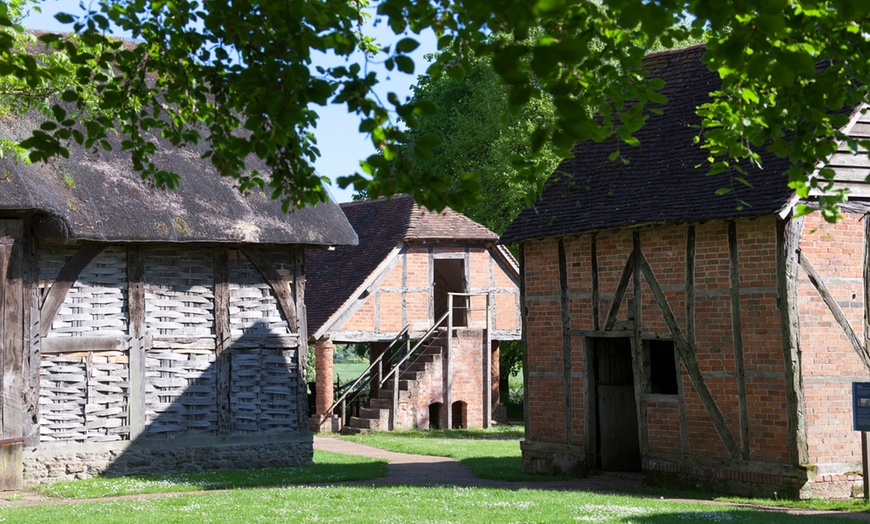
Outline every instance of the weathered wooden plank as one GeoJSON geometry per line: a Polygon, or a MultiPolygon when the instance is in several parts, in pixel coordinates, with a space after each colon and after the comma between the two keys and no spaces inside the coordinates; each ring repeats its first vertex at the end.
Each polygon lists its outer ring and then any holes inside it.
{"type": "Polygon", "coordinates": [[[216,378],[217,426],[218,433],[225,434],[232,432],[231,393],[230,375],[231,371],[231,360],[229,341],[231,331],[230,324],[229,257],[228,248],[218,246],[215,250],[214,269],[214,297],[215,347],[216,359],[214,365],[216,378]]]}
{"type": "Polygon", "coordinates": [[[297,309],[290,286],[262,252],[260,249],[253,247],[245,247],[240,250],[242,253],[252,264],[263,277],[275,296],[279,306],[292,332],[298,333],[297,316],[297,309]]]}
{"type": "MultiPolygon", "coordinates": [[[[686,297],[686,330],[687,342],[694,348],[696,343],[695,332],[695,304],[695,270],[696,248],[696,229],[694,225],[687,226],[686,241],[685,293],[686,297]]],[[[682,379],[682,368],[683,364],[678,352],[675,364],[677,368],[679,404],[681,454],[686,454],[690,453],[688,429],[688,419],[686,408],[684,383],[682,379]]]]}
{"type": "Polygon", "coordinates": [[[596,331],[600,330],[600,298],[599,273],[597,251],[597,233],[592,233],[590,240],[590,266],[592,290],[592,313],[593,329],[596,331]]]}
{"type": "Polygon", "coordinates": [[[685,366],[687,373],[701,400],[717,432],[731,457],[736,459],[744,457],[721,412],[704,380],[696,359],[694,346],[690,345],[684,337],[675,317],[656,278],[643,254],[639,253],[636,258],[642,273],[647,282],[672,336],[676,347],[685,366]]]}
{"type": "Polygon", "coordinates": [[[41,341],[41,352],[45,354],[74,353],[92,351],[127,351],[128,347],[128,337],[122,336],[84,336],[80,337],[56,337],[46,338],[41,341]]]}
{"type": "Polygon", "coordinates": [[[571,325],[570,303],[568,286],[567,263],[564,238],[559,238],[558,244],[559,279],[561,308],[562,340],[564,420],[566,435],[566,443],[570,444],[573,440],[573,426],[572,399],[573,395],[572,384],[572,370],[571,337],[570,333],[571,325]]]}
{"type": "Polygon", "coordinates": [[[870,175],[870,168],[854,167],[828,166],[835,169],[835,173],[834,180],[841,182],[870,183],[867,179],[870,175]]]}
{"type": "Polygon", "coordinates": [[[294,276],[294,298],[298,314],[297,319],[297,325],[295,331],[298,336],[298,348],[296,353],[297,391],[296,395],[297,409],[297,429],[301,430],[308,427],[307,414],[307,391],[306,376],[308,352],[307,314],[305,303],[305,291],[304,252],[301,248],[297,248],[295,253],[294,276]]]}
{"type": "MultiPolygon", "coordinates": [[[[39,379],[40,359],[38,337],[39,330],[38,321],[39,316],[38,305],[38,260],[35,250],[35,241],[32,235],[24,235],[22,246],[23,257],[22,272],[23,293],[22,298],[22,311],[24,315],[23,323],[24,331],[23,338],[26,376],[24,385],[23,398],[24,402],[23,427],[26,446],[38,446],[39,432],[39,379]]],[[[32,227],[28,219],[24,224],[24,231],[30,231],[32,227]]]]}
{"type": "MultiPolygon", "coordinates": [[[[857,121],[853,126],[849,133],[853,138],[860,139],[870,138],[870,123],[861,121],[857,121]]],[[[865,116],[861,118],[866,118],[867,115],[863,115],[865,116]]]]}
{"type": "Polygon", "coordinates": [[[40,333],[42,337],[46,336],[69,291],[84,268],[105,249],[105,245],[101,243],[85,243],[80,247],[72,258],[61,268],[41,306],[40,333]]]}
{"type": "MultiPolygon", "coordinates": [[[[630,302],[630,317],[633,322],[631,342],[632,359],[633,363],[632,369],[633,375],[637,425],[637,433],[639,441],[639,448],[642,456],[646,455],[649,451],[647,412],[644,396],[650,389],[649,381],[650,373],[650,366],[641,336],[642,326],[642,285],[639,264],[633,264],[633,296],[630,302]]],[[[632,231],[632,253],[641,253],[640,231],[632,231]]]]}
{"type": "Polygon", "coordinates": [[[637,253],[633,251],[627,260],[622,273],[609,311],[605,321],[604,328],[605,331],[612,329],[617,320],[618,313],[634,271],[634,266],[636,262],[637,253]]]}
{"type": "Polygon", "coordinates": [[[737,227],[735,221],[728,221],[727,237],[729,252],[729,273],[732,334],[738,397],[738,405],[741,445],[742,452],[745,457],[749,457],[749,430],[745,365],[740,304],[739,258],[737,240],[737,227]]]}
{"type": "Polygon", "coordinates": [[[838,166],[857,167],[870,168],[870,157],[865,153],[852,154],[851,152],[837,152],[831,157],[827,163],[830,167],[838,166]]]}
{"type": "MultiPolygon", "coordinates": [[[[808,462],[808,451],[806,430],[800,354],[800,315],[797,295],[798,281],[798,262],[799,244],[805,218],[801,217],[777,223],[777,277],[778,295],[777,299],[781,322],[784,368],[786,383],[786,401],[790,459],[792,463],[803,464],[808,462]]],[[[865,234],[865,253],[868,240],[865,234]]],[[[868,261],[865,257],[865,268],[868,261]]]]}
{"type": "Polygon", "coordinates": [[[867,370],[870,371],[870,357],[864,344],[855,332],[836,300],[830,292],[820,275],[816,271],[809,260],[804,254],[799,252],[798,255],[798,261],[800,266],[808,276],[810,281],[816,289],[834,318],[848,338],[853,348],[858,355],[867,370]]]}
{"type": "Polygon", "coordinates": [[[130,388],[129,395],[129,420],[131,431],[131,439],[135,439],[144,431],[146,406],[145,393],[145,342],[144,338],[146,317],[145,312],[144,256],[139,245],[128,245],[127,250],[128,312],[129,332],[131,337],[129,359],[130,388]]]}
{"type": "MultiPolygon", "coordinates": [[[[22,252],[23,223],[19,220],[1,220],[0,225],[0,328],[0,363],[2,363],[2,377],[0,381],[2,385],[2,399],[0,399],[0,438],[19,438],[24,436],[24,401],[23,397],[25,384],[23,311],[22,252]]],[[[20,486],[1,486],[5,489],[14,489],[20,486]]]]}

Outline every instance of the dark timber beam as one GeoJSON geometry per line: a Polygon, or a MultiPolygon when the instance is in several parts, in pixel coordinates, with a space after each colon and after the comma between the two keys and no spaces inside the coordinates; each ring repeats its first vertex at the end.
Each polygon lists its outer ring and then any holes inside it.
{"type": "Polygon", "coordinates": [[[712,423],[730,456],[735,459],[743,459],[742,453],[721,412],[704,380],[697,362],[694,347],[689,344],[683,336],[672,310],[667,302],[666,298],[648,262],[642,253],[637,253],[637,259],[642,273],[647,282],[673,338],[675,345],[684,364],[688,375],[711,419],[712,423]]]}
{"type": "Polygon", "coordinates": [[[285,280],[259,248],[247,247],[240,250],[244,256],[248,259],[261,275],[270,287],[274,295],[292,333],[298,333],[297,318],[297,308],[290,288],[285,280]]]}
{"type": "Polygon", "coordinates": [[[829,290],[821,277],[816,271],[806,256],[798,251],[798,262],[809,278],[810,281],[816,289],[839,325],[845,334],[867,370],[870,371],[870,358],[864,345],[853,329],[841,308],[829,290]]]}
{"type": "MultiPolygon", "coordinates": [[[[650,391],[649,380],[650,374],[649,363],[641,336],[642,318],[642,284],[639,264],[634,263],[632,279],[633,283],[633,296],[630,302],[630,315],[633,327],[633,335],[631,341],[631,347],[633,355],[633,365],[635,404],[637,408],[637,416],[639,447],[642,456],[646,456],[649,452],[649,446],[647,416],[647,409],[644,395],[650,391]]],[[[640,232],[634,231],[632,235],[633,257],[635,261],[641,252],[640,232]]]]}
{"type": "Polygon", "coordinates": [[[597,233],[592,233],[590,241],[590,253],[592,288],[592,310],[593,330],[597,331],[600,330],[600,294],[598,268],[597,247],[597,233]]]}
{"type": "Polygon", "coordinates": [[[742,323],[740,302],[739,256],[738,252],[736,223],[732,221],[728,223],[729,271],[732,334],[738,397],[738,401],[740,432],[743,456],[749,457],[749,424],[745,375],[745,362],[742,335],[742,323]]]}
{"type": "Polygon", "coordinates": [[[566,436],[566,442],[570,444],[573,440],[572,387],[572,366],[571,343],[571,322],[567,267],[567,261],[564,238],[559,238],[558,243],[558,249],[560,289],[562,337],[564,413],[566,436]]]}
{"type": "Polygon", "coordinates": [[[632,252],[625,264],[622,274],[618,283],[617,288],[606,319],[603,330],[606,331],[611,330],[617,321],[618,313],[628,287],[629,282],[633,274],[637,254],[632,252]]]}
{"type": "MultiPolygon", "coordinates": [[[[688,344],[692,347],[696,347],[695,328],[695,265],[696,243],[696,232],[695,225],[687,226],[686,240],[685,273],[686,317],[686,335],[688,344]]],[[[685,455],[689,453],[688,419],[685,400],[686,396],[682,376],[682,369],[683,363],[678,351],[676,362],[678,382],[680,429],[681,453],[685,455]]]]}
{"type": "Polygon", "coordinates": [[[808,451],[805,421],[805,407],[803,393],[800,354],[800,325],[797,294],[799,245],[804,219],[801,217],[777,223],[777,248],[778,304],[781,320],[783,354],[786,385],[787,418],[789,441],[789,450],[791,462],[797,464],[804,464],[808,462],[808,451]]]}

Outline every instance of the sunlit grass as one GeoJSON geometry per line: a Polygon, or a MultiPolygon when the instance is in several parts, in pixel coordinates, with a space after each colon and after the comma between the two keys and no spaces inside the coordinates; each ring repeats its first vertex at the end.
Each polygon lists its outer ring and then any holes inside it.
{"type": "Polygon", "coordinates": [[[455,430],[375,432],[341,437],[341,438],[395,452],[448,457],[456,459],[468,467],[474,475],[480,478],[509,481],[544,481],[561,479],[565,477],[531,475],[523,472],[521,452],[519,443],[523,436],[522,426],[497,426],[489,430],[455,430]]]}
{"type": "Polygon", "coordinates": [[[454,488],[390,487],[287,487],[270,489],[254,489],[129,500],[9,508],[0,510],[0,522],[28,524],[74,523],[78,524],[131,523],[238,523],[261,522],[276,523],[325,522],[400,523],[417,522],[577,522],[655,524],[688,523],[778,523],[821,524],[845,522],[830,516],[795,516],[730,506],[715,506],[693,501],[668,501],[659,499],[577,492],[454,488]]]}
{"type": "Polygon", "coordinates": [[[214,471],[154,476],[140,476],[88,479],[57,482],[40,486],[37,490],[48,496],[81,499],[123,495],[211,490],[340,482],[373,479],[386,475],[386,461],[319,451],[314,452],[314,464],[295,467],[214,471]]]}

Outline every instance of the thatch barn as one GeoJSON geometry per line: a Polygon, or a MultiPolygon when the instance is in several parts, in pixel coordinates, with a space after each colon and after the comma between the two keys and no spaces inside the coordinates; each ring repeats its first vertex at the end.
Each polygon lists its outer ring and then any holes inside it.
{"type": "MultiPolygon", "coordinates": [[[[304,373],[307,348],[303,255],[305,247],[355,244],[356,235],[334,202],[283,214],[279,203],[259,193],[240,194],[232,180],[220,178],[196,148],[176,148],[154,138],[159,150],[155,157],[160,166],[183,175],[176,190],[156,190],[132,171],[129,159],[116,140],[113,151],[89,150],[71,144],[69,157],[30,165],[7,158],[0,163],[0,353],[3,369],[0,402],[0,451],[4,456],[3,487],[85,476],[161,473],[192,470],[305,464],[312,459],[312,436],[308,429],[304,373]]],[[[2,135],[20,139],[38,124],[38,114],[2,121],[2,135]]]]}

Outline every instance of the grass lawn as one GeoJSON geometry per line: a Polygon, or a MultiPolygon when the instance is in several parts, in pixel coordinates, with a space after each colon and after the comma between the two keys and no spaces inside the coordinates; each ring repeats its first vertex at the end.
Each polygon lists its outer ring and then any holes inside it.
{"type": "Polygon", "coordinates": [[[227,470],[157,476],[138,476],[115,478],[97,478],[58,482],[39,486],[38,491],[48,496],[81,499],[124,495],[242,488],[283,486],[373,479],[386,475],[386,461],[326,452],[314,451],[314,464],[307,466],[242,470],[227,470]]]}
{"type": "Polygon", "coordinates": [[[451,457],[466,465],[474,475],[480,478],[509,481],[538,481],[557,480],[565,477],[544,476],[527,474],[522,471],[522,462],[519,442],[523,437],[523,430],[521,426],[497,426],[489,430],[462,430],[377,432],[340,437],[344,439],[392,451],[416,454],[451,457]]]}
{"type": "Polygon", "coordinates": [[[152,523],[169,524],[173,523],[326,522],[402,523],[411,522],[586,522],[652,524],[728,522],[733,523],[793,523],[818,524],[847,522],[842,519],[826,516],[793,516],[735,507],[706,505],[696,502],[674,502],[657,499],[602,494],[529,490],[398,487],[288,487],[268,489],[259,488],[202,494],[70,504],[10,508],[0,510],[0,522],[53,524],[58,523],[152,523]]]}

